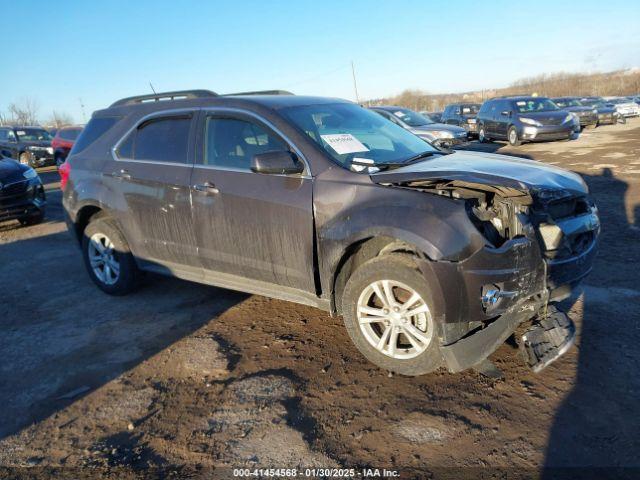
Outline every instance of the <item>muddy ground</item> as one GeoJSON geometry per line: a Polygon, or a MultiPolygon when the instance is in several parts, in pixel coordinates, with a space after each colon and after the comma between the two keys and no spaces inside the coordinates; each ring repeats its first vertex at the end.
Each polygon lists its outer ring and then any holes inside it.
{"type": "Polygon", "coordinates": [[[578,140],[511,147],[501,144],[472,144],[470,148],[529,157],[575,170],[584,176],[599,205],[604,230],[594,273],[586,280],[583,293],[565,304],[580,331],[576,348],[538,375],[527,369],[516,350],[505,344],[491,358],[505,373],[499,381],[471,371],[453,375],[443,371],[417,378],[394,377],[368,363],[354,350],[339,319],[306,306],[153,276],[138,293],[122,298],[109,297],[94,287],[64,226],[56,172],[42,172],[50,202],[46,224],[24,228],[14,222],[0,224],[0,476],[98,476],[125,478],[163,475],[232,478],[232,467],[303,467],[394,468],[405,478],[455,478],[497,473],[536,475],[545,467],[601,467],[600,478],[640,474],[640,444],[640,118],[625,125],[607,126],[585,132],[578,140]]]}

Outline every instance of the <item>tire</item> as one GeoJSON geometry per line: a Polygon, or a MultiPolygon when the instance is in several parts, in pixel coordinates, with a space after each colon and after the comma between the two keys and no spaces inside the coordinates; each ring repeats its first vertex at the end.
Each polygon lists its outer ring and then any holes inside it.
{"type": "Polygon", "coordinates": [[[19,218],[19,222],[24,226],[30,226],[34,225],[39,224],[43,221],[44,217],[44,212],[40,212],[40,213],[26,217],[19,218]]]}
{"type": "Polygon", "coordinates": [[[513,146],[519,146],[521,145],[521,141],[518,137],[517,129],[513,126],[511,126],[508,130],[507,138],[510,145],[513,146]]]}
{"type": "Polygon", "coordinates": [[[123,234],[111,218],[103,216],[91,221],[84,231],[82,241],[82,252],[85,266],[90,277],[97,286],[106,293],[112,295],[124,295],[134,290],[138,284],[139,272],[133,256],[123,234]],[[104,256],[99,260],[100,255],[99,248],[104,248],[104,256]],[[118,268],[117,275],[115,268],[116,264],[118,268]]]}
{"type": "Polygon", "coordinates": [[[478,139],[480,143],[487,143],[491,142],[491,139],[488,137],[486,135],[484,126],[481,126],[478,131],[478,139]]]}
{"type": "Polygon", "coordinates": [[[32,158],[30,154],[26,152],[22,152],[19,156],[19,163],[33,167],[32,162],[31,158],[32,158]]]}
{"type": "Polygon", "coordinates": [[[408,376],[416,376],[432,372],[442,365],[443,359],[439,350],[437,326],[432,310],[434,302],[432,293],[427,283],[410,256],[401,254],[390,254],[372,259],[360,266],[351,276],[347,282],[342,299],[342,309],[345,326],[350,337],[358,350],[371,362],[383,369],[408,376]],[[393,314],[388,301],[383,282],[387,282],[394,303],[399,306],[400,312],[393,314]],[[409,305],[407,299],[416,293],[420,297],[409,305]],[[408,318],[401,315],[406,310],[418,313],[408,318]],[[383,337],[386,338],[382,349],[375,346],[383,337]],[[368,316],[378,312],[387,312],[387,316],[368,316]],[[387,300],[382,301],[381,297],[376,294],[376,288],[387,300]],[[404,331],[412,334],[413,340],[404,331]],[[378,317],[381,321],[370,321],[378,317]],[[370,320],[361,323],[362,318],[370,320]]]}

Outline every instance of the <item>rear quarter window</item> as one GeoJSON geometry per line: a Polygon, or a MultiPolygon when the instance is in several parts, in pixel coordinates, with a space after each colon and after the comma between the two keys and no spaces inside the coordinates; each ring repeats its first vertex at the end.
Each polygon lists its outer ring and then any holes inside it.
{"type": "Polygon", "coordinates": [[[98,117],[96,118],[92,118],[82,131],[74,145],[70,153],[71,155],[83,151],[113,127],[122,117],[98,117]]]}

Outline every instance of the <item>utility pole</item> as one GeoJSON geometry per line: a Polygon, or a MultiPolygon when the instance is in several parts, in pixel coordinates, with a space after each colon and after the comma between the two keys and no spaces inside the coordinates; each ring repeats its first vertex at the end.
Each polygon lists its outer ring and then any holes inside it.
{"type": "Polygon", "coordinates": [[[351,60],[352,73],[354,86],[356,101],[358,104],[360,103],[359,98],[357,87],[356,77],[355,72],[354,62],[352,61],[351,60]]]}

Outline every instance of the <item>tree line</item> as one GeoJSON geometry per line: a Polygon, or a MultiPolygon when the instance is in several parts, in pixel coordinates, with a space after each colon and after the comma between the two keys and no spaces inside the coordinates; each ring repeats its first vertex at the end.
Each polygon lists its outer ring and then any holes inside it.
{"type": "Polygon", "coordinates": [[[39,103],[33,98],[28,97],[20,100],[20,101],[9,104],[5,112],[0,111],[0,125],[16,125],[20,126],[33,125],[46,125],[44,126],[59,128],[66,125],[72,125],[74,122],[73,117],[68,113],[55,110],[43,121],[40,120],[39,113],[39,103]]]}
{"type": "Polygon", "coordinates": [[[447,104],[459,102],[481,103],[489,98],[505,95],[527,95],[536,94],[542,96],[556,97],[561,96],[617,96],[640,95],[640,69],[633,69],[602,73],[583,74],[575,73],[566,73],[544,74],[515,81],[509,86],[505,88],[446,94],[430,94],[422,90],[408,89],[395,96],[369,100],[363,103],[369,105],[391,104],[406,107],[419,111],[441,111],[447,104]]]}

